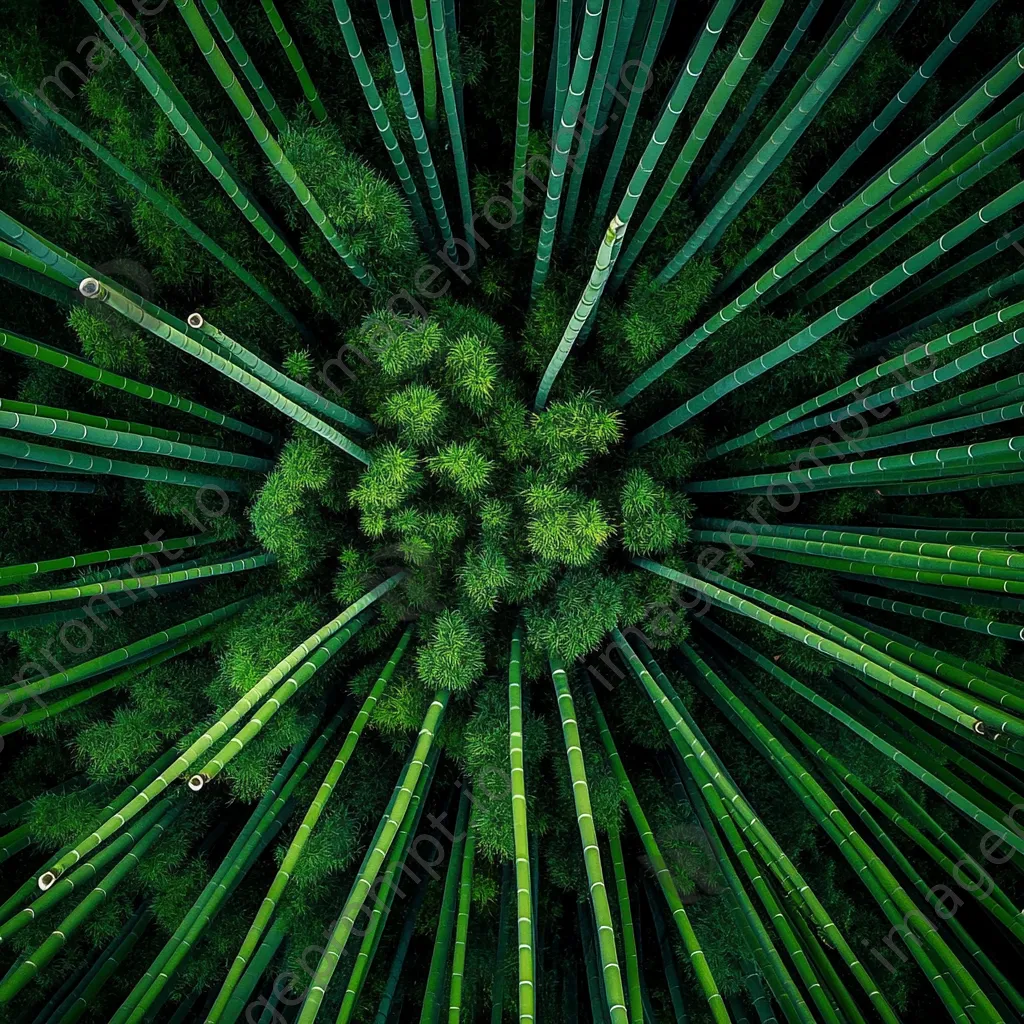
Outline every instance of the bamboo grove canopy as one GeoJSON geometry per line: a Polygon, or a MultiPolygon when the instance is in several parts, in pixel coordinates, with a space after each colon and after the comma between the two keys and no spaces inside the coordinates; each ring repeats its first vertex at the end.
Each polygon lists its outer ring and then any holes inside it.
{"type": "Polygon", "coordinates": [[[1024,50],[1024,9],[1010,0],[227,0],[6,0],[0,42],[0,1019],[21,1024],[313,1024],[867,1024],[949,1019],[964,1024],[1024,1021],[1024,50]]]}

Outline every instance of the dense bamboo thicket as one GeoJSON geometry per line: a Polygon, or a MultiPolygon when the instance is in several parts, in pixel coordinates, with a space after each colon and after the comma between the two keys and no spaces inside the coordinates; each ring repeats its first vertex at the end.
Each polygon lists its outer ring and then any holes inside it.
{"type": "Polygon", "coordinates": [[[313,1024],[852,1024],[949,1019],[964,1024],[1024,1020],[1024,371],[1024,11],[1011,0],[594,0],[6,0],[0,45],[0,1019],[19,1024],[313,1024]]]}

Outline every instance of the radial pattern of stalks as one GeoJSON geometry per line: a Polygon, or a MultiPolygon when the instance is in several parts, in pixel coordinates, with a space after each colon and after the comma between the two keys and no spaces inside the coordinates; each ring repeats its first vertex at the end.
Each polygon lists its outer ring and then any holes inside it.
{"type": "Polygon", "coordinates": [[[1024,1021],[1024,369],[1024,13],[1014,0],[303,0],[8,1],[0,39],[0,1020],[29,1024],[313,1024],[837,1024],[1024,1021]]]}

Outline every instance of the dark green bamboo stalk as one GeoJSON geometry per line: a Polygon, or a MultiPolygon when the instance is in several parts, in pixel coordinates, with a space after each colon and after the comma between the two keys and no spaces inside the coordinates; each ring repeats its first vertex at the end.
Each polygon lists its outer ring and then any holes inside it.
{"type": "Polygon", "coordinates": [[[38,361],[91,381],[105,385],[154,403],[171,408],[267,443],[273,443],[273,435],[170,392],[137,382],[123,376],[101,368],[65,352],[28,339],[8,331],[0,330],[0,348],[38,361]]]}
{"type": "Polygon", "coordinates": [[[292,37],[282,19],[273,0],[260,0],[262,8],[267,17],[278,40],[299,82],[306,100],[317,121],[323,122],[327,119],[327,114],[292,37]]]}
{"type": "Polygon", "coordinates": [[[471,808],[471,800],[467,788],[461,788],[453,840],[446,872],[440,911],[419,1018],[420,1024],[438,1024],[441,1018],[446,974],[450,957],[463,858],[468,836],[468,827],[471,808]]]}
{"type": "Polygon", "coordinates": [[[244,121],[269,162],[319,229],[330,246],[341,258],[354,277],[364,286],[371,287],[375,281],[342,238],[302,179],[298,172],[261,118],[238,81],[229,63],[220,49],[193,0],[175,0],[177,8],[218,82],[244,121]]]}
{"type": "Polygon", "coordinates": [[[179,109],[175,99],[151,72],[115,26],[113,19],[105,16],[94,0],[80,0],[114,48],[150,94],[172,126],[242,214],[264,240],[308,289],[317,297],[323,297],[323,289],[277,230],[255,204],[232,170],[221,159],[207,141],[208,135],[194,119],[194,115],[179,109]]]}
{"type": "Polygon", "coordinates": [[[524,212],[524,196],[534,70],[536,43],[536,0],[522,0],[520,14],[519,60],[515,144],[513,157],[512,198],[518,230],[520,231],[524,212]]]}
{"type": "MultiPolygon", "coordinates": [[[[737,297],[691,333],[621,392],[615,399],[616,405],[625,405],[670,369],[691,350],[737,316],[802,264],[830,240],[905,183],[959,132],[961,126],[973,120],[1024,72],[1024,46],[1016,51],[1014,59],[1004,62],[967,95],[962,102],[899,158],[877,175],[852,198],[737,297]]],[[[667,270],[658,277],[662,285],[675,276],[675,272],[667,270]]]]}
{"type": "Polygon", "coordinates": [[[370,464],[370,456],[365,450],[281,393],[247,371],[192,339],[180,330],[150,314],[126,295],[92,278],[85,278],[78,289],[85,298],[99,301],[178,349],[194,357],[247,389],[290,418],[311,430],[364,464],[370,464]]]}

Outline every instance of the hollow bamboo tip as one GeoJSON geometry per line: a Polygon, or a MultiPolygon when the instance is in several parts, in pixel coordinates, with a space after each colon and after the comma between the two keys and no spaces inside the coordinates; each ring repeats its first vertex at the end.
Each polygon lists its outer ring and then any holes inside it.
{"type": "Polygon", "coordinates": [[[188,781],[188,785],[191,791],[197,792],[201,790],[208,780],[206,776],[202,774],[195,774],[188,781]]]}
{"type": "Polygon", "coordinates": [[[196,329],[201,329],[204,324],[204,319],[200,313],[193,313],[188,316],[187,321],[189,326],[196,329]]]}
{"type": "Polygon", "coordinates": [[[80,282],[79,289],[81,295],[87,298],[93,298],[99,295],[101,285],[98,280],[91,277],[87,277],[80,282]]]}
{"type": "Polygon", "coordinates": [[[39,888],[44,891],[50,889],[57,880],[57,876],[53,871],[48,871],[41,875],[38,881],[39,888]]]}

